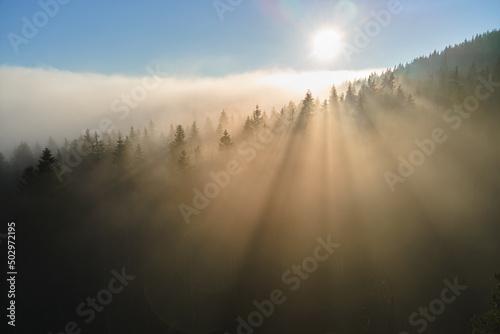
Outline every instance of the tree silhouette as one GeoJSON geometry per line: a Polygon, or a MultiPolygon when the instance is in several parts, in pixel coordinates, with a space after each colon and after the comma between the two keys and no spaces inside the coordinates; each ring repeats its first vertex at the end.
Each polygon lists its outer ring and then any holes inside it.
{"type": "Polygon", "coordinates": [[[385,73],[381,86],[382,90],[383,90],[388,93],[392,93],[394,91],[395,83],[395,79],[394,72],[390,70],[389,70],[385,73]]]}
{"type": "Polygon", "coordinates": [[[136,163],[142,163],[144,159],[144,154],[142,150],[141,145],[138,143],[135,150],[134,155],[134,159],[136,163]]]}
{"type": "Polygon", "coordinates": [[[174,133],[174,138],[169,145],[170,153],[174,155],[183,150],[186,144],[186,137],[184,129],[183,129],[182,125],[178,125],[176,128],[175,135],[174,133]]]}
{"type": "Polygon", "coordinates": [[[121,136],[122,135],[119,135],[115,148],[113,152],[113,161],[117,166],[122,167],[126,164],[126,161],[128,157],[128,153],[127,146],[121,136]]]}
{"type": "Polygon", "coordinates": [[[224,129],[228,127],[229,125],[229,118],[226,111],[223,109],[220,115],[219,120],[219,125],[221,125],[224,129]]]}
{"type": "Polygon", "coordinates": [[[97,162],[101,161],[104,157],[105,153],[105,146],[104,141],[100,139],[98,134],[95,132],[93,140],[92,149],[92,156],[94,161],[97,162]]]}
{"type": "Polygon", "coordinates": [[[233,143],[229,134],[227,131],[228,130],[224,130],[223,136],[220,139],[219,144],[219,148],[224,151],[225,150],[229,150],[232,146],[233,143]]]}
{"type": "Polygon", "coordinates": [[[250,119],[251,123],[251,127],[252,129],[256,129],[260,128],[265,125],[265,124],[262,112],[259,107],[259,105],[256,105],[256,107],[252,114],[252,116],[250,119]]]}
{"type": "Polygon", "coordinates": [[[405,95],[401,87],[401,85],[398,85],[398,87],[396,91],[396,98],[400,105],[402,105],[405,101],[405,95]]]}
{"type": "Polygon", "coordinates": [[[193,121],[190,131],[189,142],[190,140],[191,145],[196,146],[200,144],[201,140],[199,130],[195,121],[193,121]]]}
{"type": "Polygon", "coordinates": [[[297,124],[297,129],[301,129],[305,128],[308,122],[310,117],[314,110],[315,102],[312,96],[312,94],[310,90],[308,90],[304,99],[302,102],[302,106],[298,117],[297,124]]]}
{"type": "Polygon", "coordinates": [[[191,166],[190,158],[187,154],[185,150],[183,150],[180,155],[180,157],[177,161],[177,164],[178,168],[184,171],[190,170],[191,166]]]}
{"type": "Polygon", "coordinates": [[[345,99],[345,103],[352,107],[355,106],[356,100],[356,96],[351,82],[349,82],[347,90],[345,96],[344,101],[345,99]]]}

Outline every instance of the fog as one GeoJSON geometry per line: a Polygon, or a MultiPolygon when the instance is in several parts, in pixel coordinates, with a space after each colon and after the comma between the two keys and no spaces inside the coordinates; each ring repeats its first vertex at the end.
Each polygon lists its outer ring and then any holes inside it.
{"type": "Polygon", "coordinates": [[[158,68],[145,69],[145,77],[130,77],[119,75],[105,75],[89,73],[76,73],[49,68],[26,68],[2,66],[0,70],[0,151],[8,158],[13,148],[22,140],[33,146],[37,142],[43,147],[50,135],[59,145],[66,138],[74,138],[81,134],[83,129],[99,129],[101,120],[108,119],[117,130],[125,131],[132,125],[144,125],[152,119],[160,129],[167,132],[170,124],[183,123],[187,124],[196,119],[201,125],[207,115],[215,119],[223,108],[236,115],[246,114],[258,104],[269,113],[274,106],[277,110],[290,101],[300,100],[308,89],[313,90],[315,96],[326,98],[332,84],[340,84],[345,81],[366,76],[378,69],[369,69],[360,71],[310,72],[281,71],[276,70],[237,74],[219,78],[190,78],[168,77],[158,68]],[[130,96],[136,87],[144,87],[144,79],[149,89],[135,91],[136,98],[130,96]],[[122,97],[123,93],[129,96],[129,105],[125,101],[128,97],[122,97]],[[141,95],[141,91],[145,91],[147,95],[141,95]]]}
{"type": "Polygon", "coordinates": [[[439,54],[377,73],[365,72],[298,73],[291,71],[256,72],[220,78],[171,78],[160,76],[137,78],[70,73],[49,69],[2,68],[2,139],[7,147],[21,141],[67,136],[68,142],[37,153],[19,144],[12,159],[0,161],[0,200],[8,204],[0,219],[14,221],[23,246],[17,255],[25,261],[19,297],[45,306],[39,309],[23,304],[17,310],[33,320],[22,325],[30,331],[59,332],[71,319],[82,332],[109,333],[347,333],[463,333],[492,324],[489,314],[500,311],[488,301],[492,290],[499,287],[492,275],[498,271],[500,199],[500,157],[499,142],[500,66],[468,64],[464,69],[451,63],[452,56],[439,54]],[[105,286],[121,267],[129,279],[112,304],[105,286]],[[122,132],[93,133],[102,124],[122,132]],[[97,300],[104,308],[100,311],[92,305],[97,300]],[[213,126],[203,126],[208,115],[213,126]],[[92,129],[82,136],[81,129],[92,129]]]}

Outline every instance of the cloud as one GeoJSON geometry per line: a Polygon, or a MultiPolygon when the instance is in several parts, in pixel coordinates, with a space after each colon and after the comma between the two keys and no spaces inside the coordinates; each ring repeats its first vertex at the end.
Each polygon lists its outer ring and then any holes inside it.
{"type": "Polygon", "coordinates": [[[23,140],[33,144],[38,141],[42,147],[50,135],[60,144],[64,138],[72,139],[77,137],[84,128],[97,129],[102,119],[109,119],[116,128],[124,130],[131,125],[143,127],[152,119],[160,129],[168,129],[170,123],[188,124],[194,120],[203,123],[206,116],[211,116],[214,122],[223,107],[230,113],[250,114],[257,103],[264,110],[270,111],[274,107],[278,110],[290,101],[299,102],[310,88],[315,97],[326,98],[332,84],[339,84],[344,81],[365,76],[375,70],[355,71],[299,72],[288,70],[260,71],[248,73],[235,74],[220,78],[202,77],[160,77],[154,80],[145,68],[143,77],[131,77],[116,75],[106,75],[91,73],[76,73],[49,68],[29,68],[0,66],[0,151],[9,156],[13,147],[23,140]]]}

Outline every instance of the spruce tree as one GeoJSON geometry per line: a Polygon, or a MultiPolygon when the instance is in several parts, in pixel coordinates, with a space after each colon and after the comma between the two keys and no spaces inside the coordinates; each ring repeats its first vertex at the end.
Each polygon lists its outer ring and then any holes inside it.
{"type": "Polygon", "coordinates": [[[178,125],[174,134],[174,139],[170,142],[169,147],[170,154],[173,156],[177,156],[179,152],[183,151],[185,149],[186,141],[186,137],[185,132],[182,126],[183,125],[178,125]]]}
{"type": "Polygon", "coordinates": [[[57,159],[52,155],[51,151],[47,148],[45,148],[42,152],[42,154],[39,161],[38,162],[36,170],[38,176],[43,177],[45,177],[49,175],[49,174],[53,174],[54,171],[57,167],[57,159]]]}
{"type": "Polygon", "coordinates": [[[126,161],[128,157],[128,154],[127,147],[124,140],[122,138],[120,134],[116,143],[115,148],[113,152],[113,161],[117,166],[122,167],[126,164],[126,161]]]}
{"type": "Polygon", "coordinates": [[[58,162],[56,158],[51,153],[50,149],[46,148],[43,151],[39,160],[35,171],[36,177],[36,186],[42,188],[50,184],[55,184],[57,181],[56,171],[58,170],[58,162]]]}
{"type": "Polygon", "coordinates": [[[331,110],[333,110],[337,108],[338,106],[338,96],[337,91],[335,85],[333,85],[330,91],[329,100],[329,105],[331,110]]]}
{"type": "Polygon", "coordinates": [[[101,161],[104,157],[105,153],[105,145],[103,141],[99,137],[97,133],[95,131],[94,136],[92,148],[92,156],[94,161],[97,162],[101,161]]]}
{"type": "Polygon", "coordinates": [[[201,139],[200,138],[199,129],[195,121],[194,120],[191,126],[189,138],[190,143],[194,146],[197,146],[200,142],[201,139]]]}
{"type": "Polygon", "coordinates": [[[177,161],[177,164],[178,168],[184,171],[190,170],[191,166],[190,158],[187,154],[185,150],[183,150],[180,155],[180,157],[177,161]]]}
{"type": "Polygon", "coordinates": [[[350,106],[355,106],[356,101],[356,97],[354,91],[354,89],[351,82],[349,82],[347,90],[345,96],[345,102],[350,106]]]}
{"type": "Polygon", "coordinates": [[[215,132],[215,139],[218,141],[222,135],[223,133],[223,128],[221,123],[219,121],[219,123],[215,132]]]}
{"type": "Polygon", "coordinates": [[[135,150],[134,154],[134,158],[135,162],[139,164],[143,162],[144,158],[144,155],[141,147],[139,143],[138,143],[135,150]]]}
{"type": "Polygon", "coordinates": [[[399,84],[396,93],[396,98],[398,102],[400,105],[404,103],[405,101],[405,95],[400,85],[399,84]]]}
{"type": "Polygon", "coordinates": [[[262,112],[259,107],[259,105],[256,105],[256,109],[254,110],[251,118],[250,119],[251,123],[251,128],[253,129],[257,129],[265,125],[265,124],[262,112]]]}
{"type": "Polygon", "coordinates": [[[229,126],[229,118],[225,110],[223,109],[219,117],[219,123],[221,126],[221,127],[225,129],[226,128],[229,126]]]}
{"type": "Polygon", "coordinates": [[[91,134],[89,129],[86,129],[86,130],[83,136],[83,143],[82,148],[83,150],[87,155],[92,153],[92,148],[94,144],[94,139],[92,135],[91,134]]]}
{"type": "Polygon", "coordinates": [[[219,144],[219,148],[224,151],[229,150],[232,146],[233,143],[229,134],[227,130],[224,130],[223,136],[220,139],[219,144]]]}

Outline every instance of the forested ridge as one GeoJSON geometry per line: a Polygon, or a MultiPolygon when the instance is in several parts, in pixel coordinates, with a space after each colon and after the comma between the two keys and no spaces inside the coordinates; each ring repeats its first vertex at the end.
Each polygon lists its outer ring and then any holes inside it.
{"type": "Polygon", "coordinates": [[[281,289],[287,299],[254,331],[258,333],[412,333],[500,333],[498,299],[491,305],[488,296],[497,283],[492,275],[498,271],[500,223],[500,133],[500,32],[492,31],[456,45],[359,80],[332,87],[329,96],[319,99],[309,90],[302,99],[266,111],[257,106],[243,115],[224,108],[216,118],[199,117],[186,124],[143,124],[102,133],[88,131],[58,144],[50,138],[45,146],[20,143],[9,157],[0,153],[0,178],[3,221],[16,221],[18,244],[18,300],[31,301],[18,304],[19,328],[32,333],[60,333],[68,321],[76,321],[84,333],[238,333],[238,317],[245,319],[256,308],[252,301],[268,300],[273,289],[281,289]],[[124,269],[135,278],[91,319],[76,312],[77,306],[106,286],[114,271],[124,269]],[[299,280],[299,287],[291,292],[285,272],[312,254],[319,238],[329,237],[341,246],[312,272],[299,280]],[[420,314],[408,321],[412,314],[440,296],[442,289],[455,280],[468,287],[431,320],[420,314]]]}

